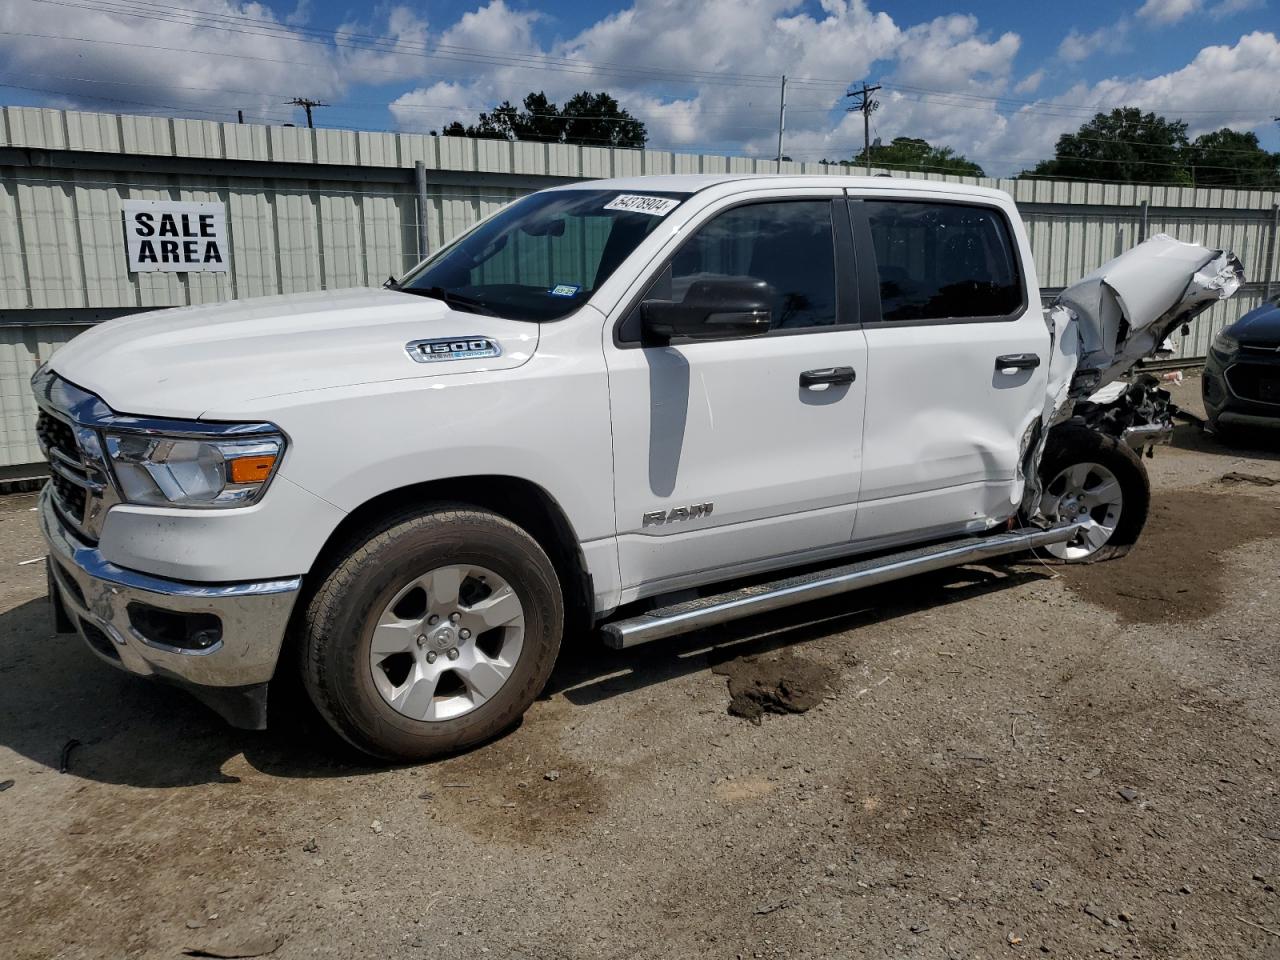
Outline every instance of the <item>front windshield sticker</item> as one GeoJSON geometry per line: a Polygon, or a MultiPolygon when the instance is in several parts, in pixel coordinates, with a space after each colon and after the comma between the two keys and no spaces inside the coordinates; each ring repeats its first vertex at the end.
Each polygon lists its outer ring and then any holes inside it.
{"type": "Polygon", "coordinates": [[[680,199],[652,196],[622,194],[618,196],[604,206],[604,210],[620,210],[645,214],[658,217],[663,217],[680,204],[680,199]]]}
{"type": "Polygon", "coordinates": [[[557,284],[550,289],[549,293],[554,296],[563,297],[571,297],[576,296],[581,289],[579,285],[569,284],[557,284]]]}

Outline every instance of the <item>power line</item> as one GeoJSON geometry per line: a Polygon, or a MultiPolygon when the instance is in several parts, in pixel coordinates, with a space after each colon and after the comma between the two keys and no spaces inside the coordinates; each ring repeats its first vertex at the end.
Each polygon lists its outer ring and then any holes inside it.
{"type": "Polygon", "coordinates": [[[871,166],[869,132],[871,115],[880,105],[879,101],[872,99],[871,94],[881,89],[880,83],[869,87],[864,81],[860,90],[851,90],[845,95],[850,98],[858,98],[852,107],[848,108],[849,113],[856,111],[862,113],[864,124],[864,157],[866,164],[866,173],[870,176],[871,166]]]}
{"type": "Polygon", "coordinates": [[[329,104],[316,100],[298,97],[294,97],[286,104],[302,107],[305,113],[308,129],[313,128],[313,108],[324,107],[328,107],[329,104]]]}

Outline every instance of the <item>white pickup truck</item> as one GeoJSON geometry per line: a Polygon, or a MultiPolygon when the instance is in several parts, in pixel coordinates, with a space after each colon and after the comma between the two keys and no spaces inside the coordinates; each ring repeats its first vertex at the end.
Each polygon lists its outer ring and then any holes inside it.
{"type": "Polygon", "coordinates": [[[1139,451],[1168,429],[1168,408],[1146,379],[1123,385],[1117,379],[1180,325],[1240,284],[1240,263],[1230,254],[1157,236],[1080,281],[1044,310],[1026,232],[1008,194],[949,183],[882,178],[722,176],[654,177],[572,184],[532,194],[499,210],[386,288],[328,291],[150,313],[107,322],[66,345],[32,379],[51,476],[40,506],[57,621],[118,668],[184,684],[238,726],[266,725],[268,680],[298,669],[319,711],[356,748],[386,758],[421,758],[473,745],[514,723],[546,683],[566,633],[596,630],[616,648],[940,567],[1037,548],[1060,561],[1093,561],[1125,553],[1146,521],[1148,489],[1139,451]]]}

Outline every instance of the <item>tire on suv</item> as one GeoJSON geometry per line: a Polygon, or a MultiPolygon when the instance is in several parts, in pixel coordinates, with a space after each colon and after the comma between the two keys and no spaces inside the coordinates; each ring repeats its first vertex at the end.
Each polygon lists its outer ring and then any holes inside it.
{"type": "Polygon", "coordinates": [[[1145,526],[1150,504],[1150,486],[1145,467],[1136,453],[1125,444],[1110,436],[1077,424],[1064,424],[1050,433],[1040,469],[1042,484],[1041,513],[1050,520],[1086,520],[1088,527],[1072,541],[1045,547],[1051,561],[1069,563],[1090,563],[1119,558],[1127,554],[1145,526]]]}
{"type": "Polygon", "coordinates": [[[442,503],[384,519],[355,535],[330,568],[302,614],[301,631],[304,682],[318,710],[340,735],[361,751],[385,759],[420,760],[469,747],[501,733],[516,722],[546,684],[556,660],[564,624],[563,596],[553,565],[542,547],[524,530],[496,513],[462,504],[442,503]]]}

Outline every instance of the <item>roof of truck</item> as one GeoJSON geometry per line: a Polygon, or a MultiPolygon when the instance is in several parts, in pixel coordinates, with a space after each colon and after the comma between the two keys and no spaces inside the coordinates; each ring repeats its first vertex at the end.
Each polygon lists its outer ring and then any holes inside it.
{"type": "Polygon", "coordinates": [[[581,181],[563,184],[552,189],[580,189],[633,190],[643,192],[662,192],[695,193],[712,187],[730,183],[758,185],[772,184],[808,187],[815,186],[854,189],[897,190],[913,193],[941,192],[970,194],[976,197],[993,198],[1007,198],[1008,194],[1000,190],[957,182],[889,176],[870,176],[731,173],[714,174],[668,174],[581,181]]]}

